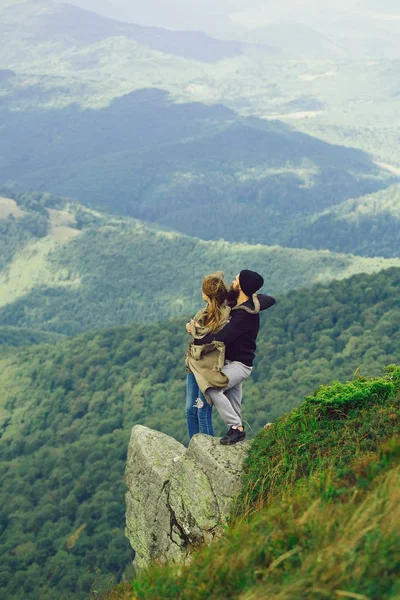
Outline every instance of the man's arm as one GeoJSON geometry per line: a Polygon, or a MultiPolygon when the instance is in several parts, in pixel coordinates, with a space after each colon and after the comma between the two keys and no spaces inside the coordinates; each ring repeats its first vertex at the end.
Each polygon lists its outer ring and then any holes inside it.
{"type": "Polygon", "coordinates": [[[230,322],[220,331],[217,333],[211,333],[200,340],[198,340],[198,343],[205,344],[211,343],[213,341],[218,341],[222,342],[227,346],[242,334],[250,329],[249,324],[249,320],[252,317],[245,312],[247,311],[238,311],[238,314],[231,318],[230,322]]]}

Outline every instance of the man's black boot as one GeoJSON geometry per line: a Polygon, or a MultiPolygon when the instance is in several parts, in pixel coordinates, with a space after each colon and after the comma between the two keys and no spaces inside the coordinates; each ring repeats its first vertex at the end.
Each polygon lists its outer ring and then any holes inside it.
{"type": "Polygon", "coordinates": [[[246,436],[246,434],[244,430],[242,431],[238,429],[231,427],[225,436],[221,438],[220,443],[223,445],[232,445],[244,440],[246,436]]]}

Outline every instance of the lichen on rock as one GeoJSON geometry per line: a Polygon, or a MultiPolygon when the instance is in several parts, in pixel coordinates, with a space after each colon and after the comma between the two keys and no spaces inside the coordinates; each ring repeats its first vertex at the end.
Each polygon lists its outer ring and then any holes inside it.
{"type": "Polygon", "coordinates": [[[193,437],[188,449],[171,437],[143,426],[138,425],[133,428],[129,446],[126,473],[127,492],[126,497],[126,534],[135,552],[135,568],[140,571],[154,561],[162,563],[173,562],[184,562],[189,559],[193,547],[209,542],[220,534],[228,519],[233,501],[240,489],[243,461],[250,446],[245,442],[232,446],[222,446],[217,438],[199,434],[193,437]]]}

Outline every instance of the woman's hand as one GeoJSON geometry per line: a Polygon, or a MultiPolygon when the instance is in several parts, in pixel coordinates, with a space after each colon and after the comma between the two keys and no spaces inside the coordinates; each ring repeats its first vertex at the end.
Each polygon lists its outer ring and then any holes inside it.
{"type": "Polygon", "coordinates": [[[197,321],[193,321],[193,320],[191,321],[186,323],[186,329],[189,334],[192,334],[191,326],[192,322],[196,328],[201,326],[200,325],[197,321]]]}

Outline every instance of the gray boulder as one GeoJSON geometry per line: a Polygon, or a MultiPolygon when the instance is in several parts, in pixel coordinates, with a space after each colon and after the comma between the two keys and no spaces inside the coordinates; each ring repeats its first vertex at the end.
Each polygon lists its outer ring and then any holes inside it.
{"type": "Polygon", "coordinates": [[[134,565],[137,570],[143,569],[153,561],[161,563],[188,561],[192,547],[207,543],[220,534],[228,519],[234,498],[240,490],[243,461],[250,446],[246,441],[233,446],[222,446],[217,438],[197,434],[191,441],[188,449],[171,437],[137,424],[133,429],[129,446],[126,473],[127,492],[126,497],[126,534],[136,554],[134,565]]]}

